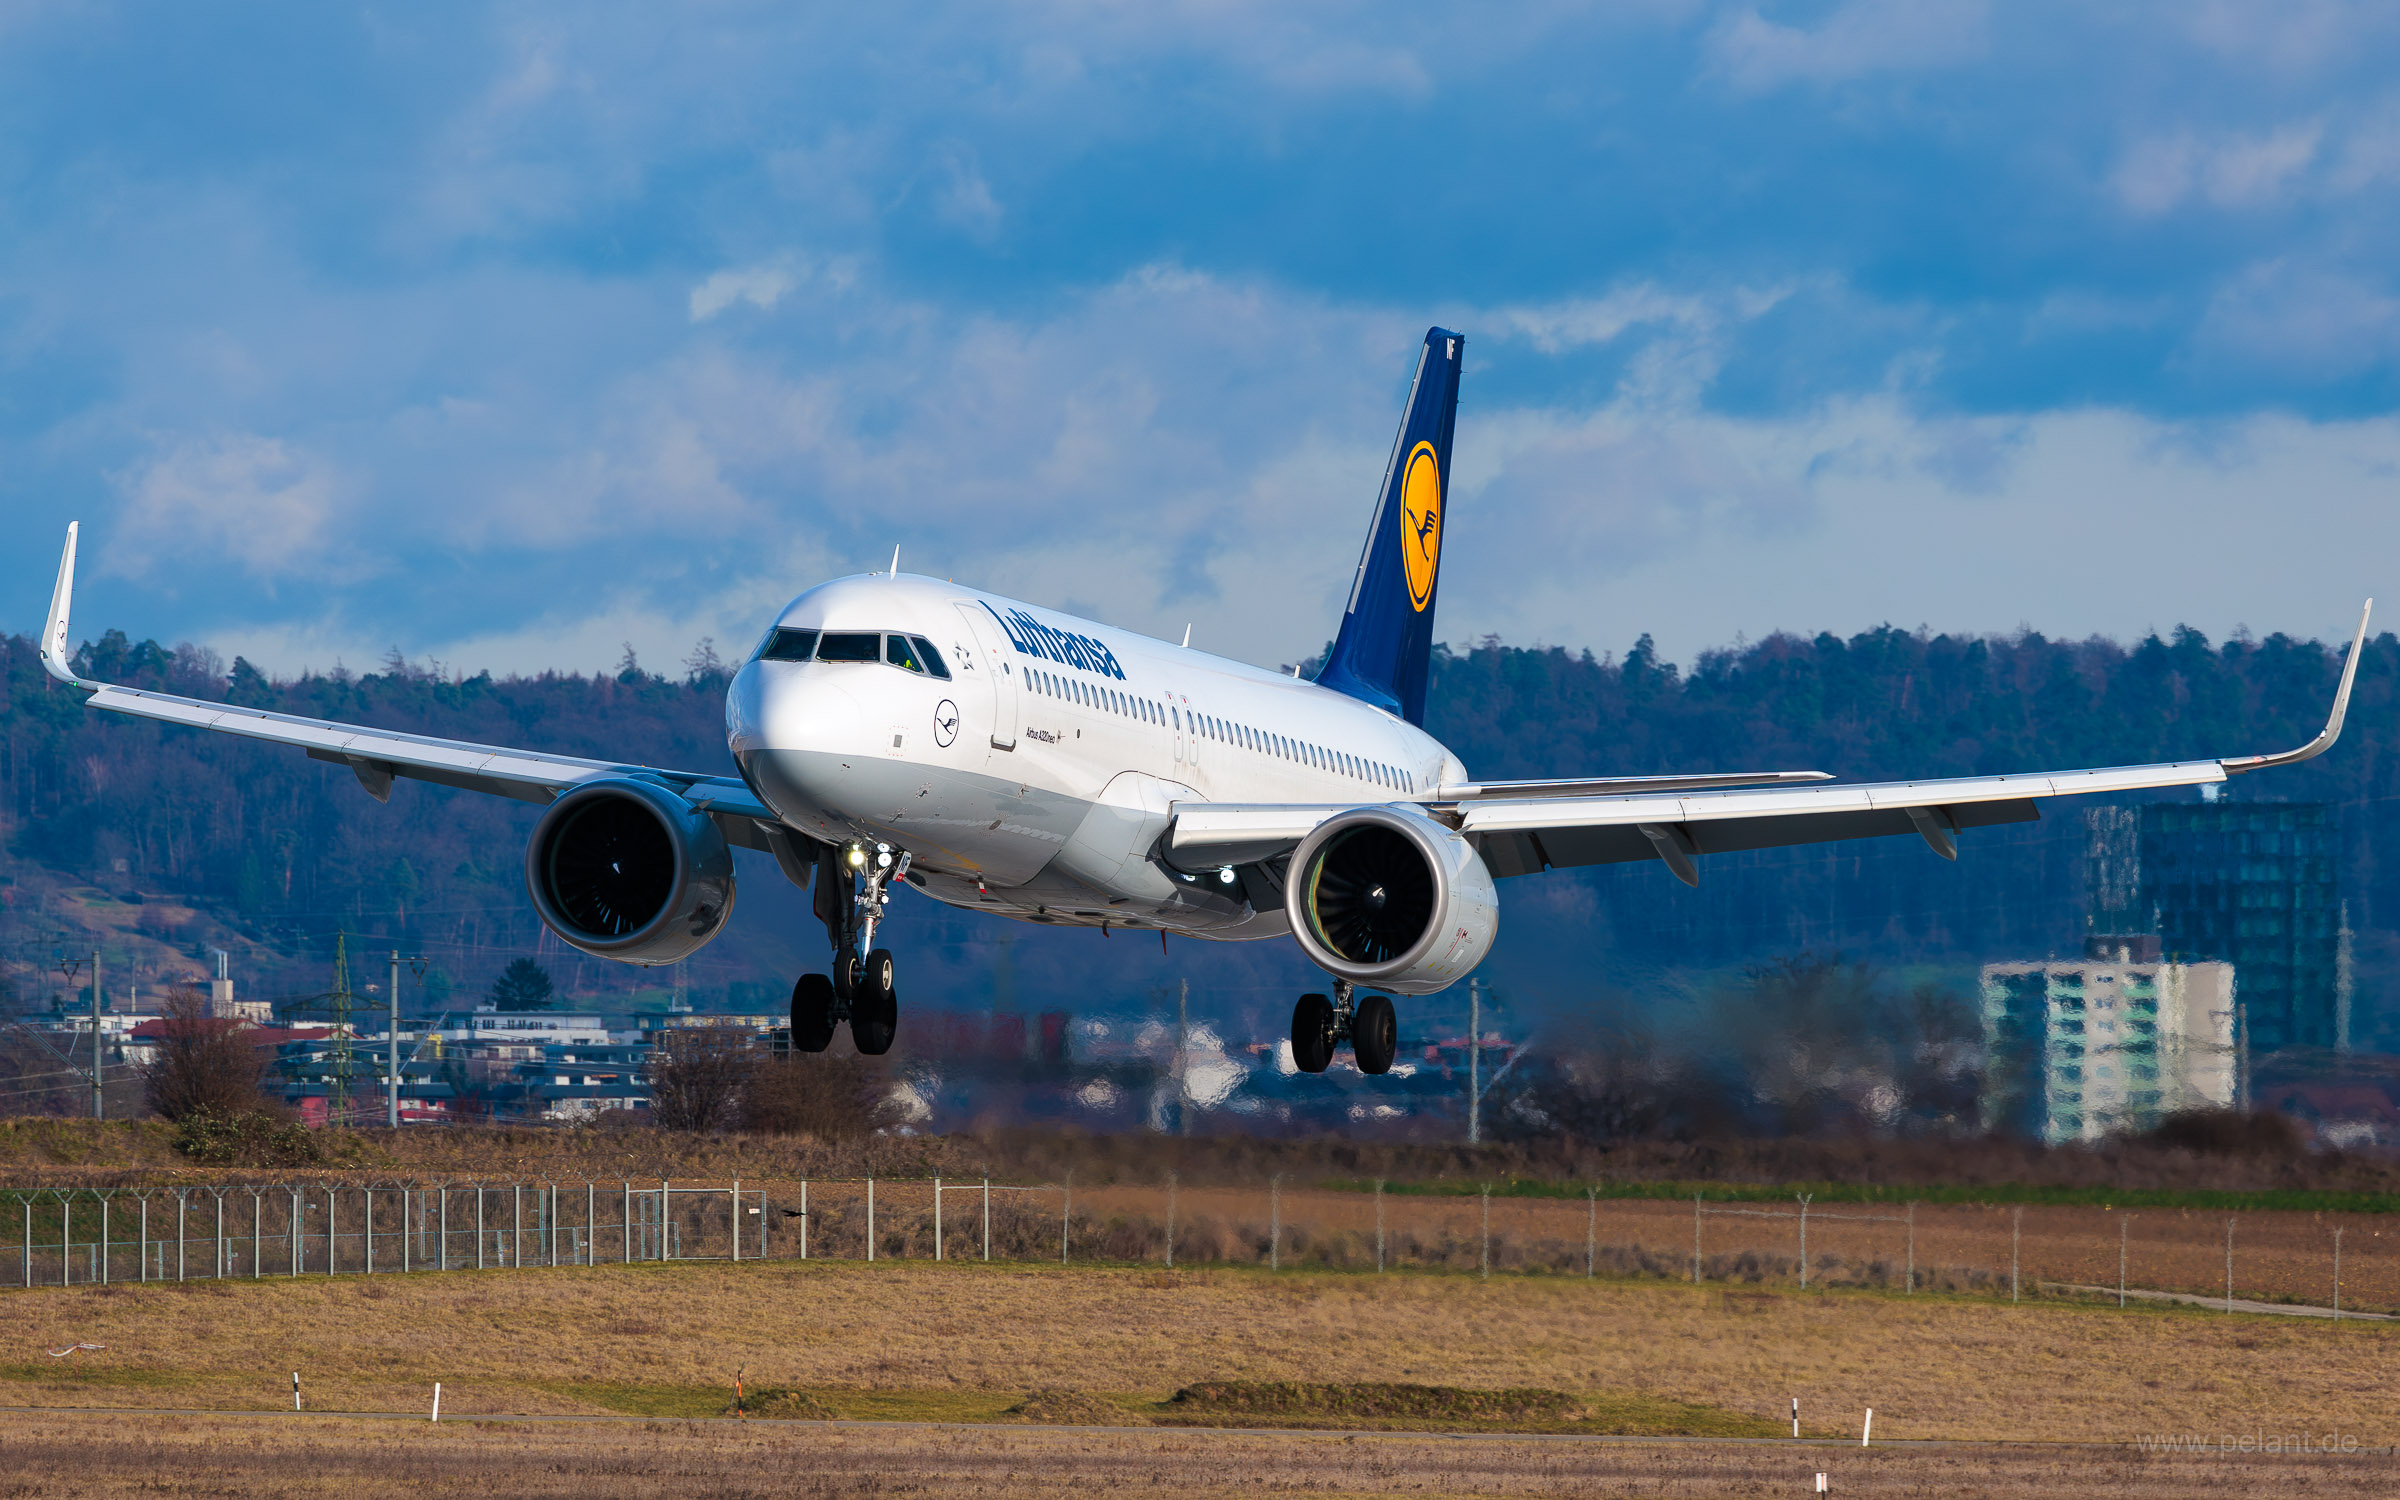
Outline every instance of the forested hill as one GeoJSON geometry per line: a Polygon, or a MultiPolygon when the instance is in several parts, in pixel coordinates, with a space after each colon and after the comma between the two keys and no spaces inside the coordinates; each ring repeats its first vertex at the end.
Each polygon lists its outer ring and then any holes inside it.
{"type": "MultiPolygon", "coordinates": [[[[1818,768],[1846,778],[1957,775],[2239,754],[2288,748],[2316,733],[2339,674],[2339,649],[2279,636],[2214,644],[2189,629],[2135,643],[1914,635],[1886,628],[1847,638],[1777,636],[1676,668],[1643,641],[1621,658],[1485,644],[1435,655],[1431,727],[1482,777],[1818,768]]],[[[414,786],[377,808],[344,769],[245,741],[94,714],[42,673],[30,638],[0,641],[0,838],[19,888],[72,880],[117,893],[172,893],[214,923],[266,945],[351,924],[437,947],[464,986],[539,940],[520,887],[528,808],[501,800],[414,786]]],[[[1976,833],[1953,868],[1907,839],[1712,860],[1696,893],[1644,865],[1510,882],[1497,963],[1518,982],[1571,992],[1597,974],[1671,963],[1723,964],[1815,947],[1900,958],[1978,959],[2066,947],[2080,936],[2079,819],[2054,807],[2046,824],[1976,833]]],[[[248,665],[108,633],[78,655],[90,676],[308,716],[712,772],[731,769],[721,734],[723,671],[448,679],[395,660],[383,672],[270,681],[248,665]]],[[[2393,961],[2400,892],[2373,854],[2391,813],[2400,642],[2387,632],[2370,643],[2343,743],[2319,762],[2233,783],[2230,796],[2339,803],[2347,851],[2341,877],[2361,943],[2361,1010],[2374,1012],[2393,961]]],[[[751,976],[766,990],[821,947],[788,903],[762,932],[747,879],[734,934],[694,968],[718,986],[751,976]]],[[[0,907],[0,942],[26,953],[56,937],[38,901],[0,907]]],[[[174,938],[196,948],[208,935],[197,927],[174,938]]]]}

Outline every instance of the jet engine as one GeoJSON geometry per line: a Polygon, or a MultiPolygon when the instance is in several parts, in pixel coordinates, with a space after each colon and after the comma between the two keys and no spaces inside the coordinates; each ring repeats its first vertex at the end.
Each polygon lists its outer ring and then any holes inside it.
{"type": "Polygon", "coordinates": [[[714,937],[724,925],[735,895],[734,869],[726,841],[713,822],[663,785],[631,777],[610,777],[579,784],[552,803],[536,827],[527,851],[526,878],[538,917],[567,944],[597,957],[644,966],[680,961],[714,937]]]}
{"type": "Polygon", "coordinates": [[[1497,937],[1497,904],[1493,879],[1477,852],[1461,835],[1416,812],[1389,807],[1363,807],[1339,815],[1315,828],[1294,852],[1285,888],[1290,928],[1310,958],[1329,972],[1363,986],[1403,994],[1429,994],[1450,986],[1482,960],[1497,937]]]}

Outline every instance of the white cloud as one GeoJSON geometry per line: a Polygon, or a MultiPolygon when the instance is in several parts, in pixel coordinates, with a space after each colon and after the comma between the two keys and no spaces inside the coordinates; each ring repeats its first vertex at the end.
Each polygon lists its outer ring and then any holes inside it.
{"type": "Polygon", "coordinates": [[[118,480],[125,497],[107,554],[109,570],[138,576],[167,566],[196,567],[219,558],[231,559],[255,576],[268,577],[326,565],[320,553],[344,489],[332,465],[284,441],[248,433],[225,433],[182,441],[118,480]]]}
{"type": "Polygon", "coordinates": [[[2133,213],[2148,216],[2163,214],[2194,200],[2225,211],[2270,206],[2288,197],[2317,159],[2325,131],[2318,121],[2302,121],[2257,134],[2229,133],[2206,138],[2187,131],[2139,140],[2125,152],[2112,179],[2119,201],[2133,213]]]}
{"type": "Polygon", "coordinates": [[[1987,6],[1983,0],[1847,0],[1814,26],[1789,25],[1766,19],[1754,8],[1744,8],[1713,29],[1706,44],[1715,71],[1739,91],[1762,92],[1790,83],[1834,84],[1880,73],[1923,71],[1960,65],[1980,58],[1987,49],[1987,6]]]}
{"type": "Polygon", "coordinates": [[[770,263],[719,271],[692,288],[688,297],[691,322],[705,322],[739,302],[746,302],[763,311],[772,309],[795,286],[796,278],[792,266],[782,263],[770,263]]]}

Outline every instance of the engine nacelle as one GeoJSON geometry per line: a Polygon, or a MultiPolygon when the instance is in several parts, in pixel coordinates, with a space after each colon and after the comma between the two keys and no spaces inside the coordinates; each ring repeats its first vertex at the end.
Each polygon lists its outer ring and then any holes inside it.
{"type": "Polygon", "coordinates": [[[1463,978],[1484,958],[1497,936],[1497,905],[1494,881],[1479,855],[1461,835],[1418,813],[1390,807],[1364,807],[1344,813],[1316,827],[1295,851],[1286,885],[1286,906],[1292,932],[1311,959],[1330,972],[1363,986],[1405,994],[1432,994],[1463,978]]]}
{"type": "Polygon", "coordinates": [[[679,962],[717,935],[729,915],[736,889],[729,847],[715,824],[662,785],[630,777],[611,777],[583,783],[553,801],[534,831],[525,860],[528,888],[540,919],[566,943],[592,956],[643,966],[679,962]]]}

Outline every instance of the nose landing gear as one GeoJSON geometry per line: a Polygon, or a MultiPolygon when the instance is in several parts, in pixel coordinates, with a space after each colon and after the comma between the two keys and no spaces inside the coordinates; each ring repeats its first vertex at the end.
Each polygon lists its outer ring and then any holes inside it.
{"type": "Polygon", "coordinates": [[[912,856],[882,844],[853,846],[828,852],[820,862],[816,908],[836,949],[832,976],[802,975],[792,993],[792,1045],[800,1051],[823,1052],[841,1022],[848,1020],[858,1052],[872,1056],[887,1053],[896,1037],[897,1001],[893,958],[889,950],[873,946],[888,903],[890,882],[906,875],[912,856]]]}
{"type": "Polygon", "coordinates": [[[1372,993],[1354,1002],[1352,982],[1336,978],[1333,995],[1304,994],[1295,1005],[1291,1038],[1294,1063],[1301,1072],[1323,1073],[1330,1064],[1339,1041],[1350,1041],[1354,1058],[1362,1073],[1380,1075],[1389,1071],[1397,1051],[1396,1013],[1389,997],[1372,993]]]}

